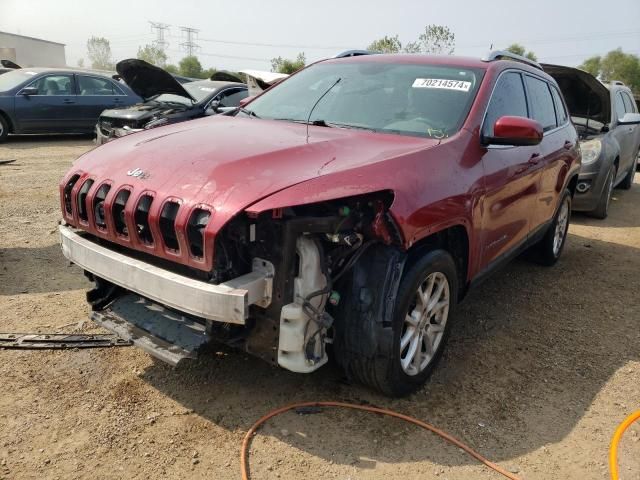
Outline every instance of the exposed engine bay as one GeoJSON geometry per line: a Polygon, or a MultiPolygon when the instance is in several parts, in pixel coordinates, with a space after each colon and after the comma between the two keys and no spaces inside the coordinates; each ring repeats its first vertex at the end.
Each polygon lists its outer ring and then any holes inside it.
{"type": "MultiPolygon", "coordinates": [[[[382,246],[402,243],[388,209],[394,197],[389,191],[375,194],[265,212],[254,217],[244,212],[231,220],[216,236],[214,266],[211,272],[196,272],[163,262],[161,266],[211,284],[230,285],[259,271],[273,272],[269,299],[249,306],[249,315],[245,323],[214,321],[170,311],[166,305],[154,305],[143,299],[136,301],[128,290],[89,273],[97,287],[86,296],[96,313],[93,318],[104,326],[134,340],[150,330],[159,340],[142,347],[161,359],[177,364],[183,356],[176,355],[176,348],[182,348],[185,358],[211,340],[240,348],[269,362],[295,372],[311,372],[328,362],[327,345],[333,342],[336,321],[340,321],[341,297],[351,293],[343,291],[344,283],[355,264],[375,245],[382,246]],[[178,329],[158,327],[159,311],[164,320],[179,324],[178,329]],[[138,323],[136,331],[123,334],[122,321],[138,323]]],[[[97,239],[98,243],[128,254],[136,253],[97,239]]],[[[138,257],[154,262],[154,258],[138,257]]]]}

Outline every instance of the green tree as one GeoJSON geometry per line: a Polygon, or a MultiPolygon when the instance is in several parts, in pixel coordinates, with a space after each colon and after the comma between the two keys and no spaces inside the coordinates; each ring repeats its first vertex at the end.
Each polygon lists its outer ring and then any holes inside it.
{"type": "Polygon", "coordinates": [[[425,31],[419,35],[417,42],[410,42],[405,49],[408,53],[418,53],[418,52],[435,55],[448,55],[453,54],[455,47],[455,34],[446,26],[432,24],[425,27],[425,31]]]}
{"type": "Polygon", "coordinates": [[[302,68],[306,65],[306,58],[304,53],[299,53],[295,60],[283,59],[282,57],[272,58],[271,63],[273,72],[288,74],[294,73],[302,68]]]}
{"type": "Polygon", "coordinates": [[[179,73],[184,76],[194,78],[201,78],[203,70],[202,66],[200,62],[196,56],[187,56],[182,59],[179,63],[179,73]]]}
{"type": "Polygon", "coordinates": [[[632,89],[636,93],[640,93],[640,59],[637,55],[624,53],[621,48],[608,52],[604,57],[594,56],[587,59],[577,68],[582,69],[604,81],[620,80],[632,89]]]}
{"type": "Polygon", "coordinates": [[[372,42],[367,48],[367,50],[374,51],[382,53],[399,53],[402,49],[402,44],[399,39],[397,35],[390,37],[385,35],[385,36],[372,42]]]}
{"type": "Polygon", "coordinates": [[[92,36],[87,42],[87,56],[91,63],[92,69],[105,70],[114,70],[114,65],[111,56],[110,42],[105,38],[92,36]]]}
{"type": "Polygon", "coordinates": [[[578,68],[583,70],[587,72],[596,77],[600,75],[601,67],[601,56],[594,56],[585,60],[578,68]]]}
{"type": "Polygon", "coordinates": [[[138,47],[137,58],[145,61],[149,63],[160,67],[164,66],[167,60],[167,56],[165,52],[160,48],[156,46],[152,45],[146,45],[143,47],[138,47]]]}
{"type": "Polygon", "coordinates": [[[637,55],[624,53],[620,47],[618,49],[611,51],[601,59],[600,69],[600,75],[603,81],[621,80],[635,92],[640,94],[640,59],[637,55]]]}
{"type": "Polygon", "coordinates": [[[216,71],[216,69],[214,68],[208,68],[210,69],[203,70],[200,78],[207,79],[209,79],[216,71]]]}
{"type": "Polygon", "coordinates": [[[526,52],[525,47],[518,43],[514,43],[505,49],[510,52],[527,58],[533,61],[537,61],[537,57],[532,51],[526,52]]]}
{"type": "Polygon", "coordinates": [[[164,66],[164,69],[168,72],[172,74],[179,74],[179,70],[178,67],[172,64],[171,64],[164,66]]]}

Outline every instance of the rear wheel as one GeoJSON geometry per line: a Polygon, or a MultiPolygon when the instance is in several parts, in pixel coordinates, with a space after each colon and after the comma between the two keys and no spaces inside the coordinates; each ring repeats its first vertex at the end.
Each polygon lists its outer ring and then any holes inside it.
{"type": "Polygon", "coordinates": [[[606,182],[597,206],[593,211],[589,212],[591,216],[601,219],[605,219],[608,215],[609,208],[615,180],[617,170],[615,165],[611,165],[607,177],[606,182]]]}
{"type": "Polygon", "coordinates": [[[538,263],[547,266],[554,265],[559,259],[565,244],[570,221],[571,207],[571,194],[569,190],[565,190],[559,207],[554,218],[545,235],[539,243],[533,248],[534,260],[538,263]]]}
{"type": "Polygon", "coordinates": [[[0,143],[6,141],[9,131],[8,125],[6,121],[2,115],[0,115],[0,143]]]}

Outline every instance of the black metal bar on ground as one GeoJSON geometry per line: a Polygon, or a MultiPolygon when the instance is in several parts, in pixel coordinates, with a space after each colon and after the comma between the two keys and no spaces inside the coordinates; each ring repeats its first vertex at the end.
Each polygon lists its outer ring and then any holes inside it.
{"type": "Polygon", "coordinates": [[[123,339],[113,334],[43,334],[21,333],[0,333],[0,349],[56,349],[79,348],[102,348],[128,346],[132,345],[131,341],[123,339]]]}

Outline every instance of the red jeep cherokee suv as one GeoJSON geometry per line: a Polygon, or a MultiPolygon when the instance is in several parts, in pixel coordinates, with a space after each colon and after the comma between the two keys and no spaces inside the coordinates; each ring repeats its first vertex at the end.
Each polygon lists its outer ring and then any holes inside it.
{"type": "Polygon", "coordinates": [[[92,319],[173,365],[194,355],[211,340],[227,343],[294,372],[312,372],[327,362],[327,344],[348,376],[392,395],[403,395],[422,385],[442,353],[456,306],[471,286],[521,252],[530,248],[542,264],[553,265],[563,250],[580,161],[577,135],[555,81],[533,62],[498,51],[483,60],[415,55],[370,55],[321,61],[304,69],[228,115],[201,119],[133,134],[87,152],[73,166],[59,184],[63,221],[60,230],[64,256],[84,269],[96,287],[86,295],[93,308],[92,319]]]}

